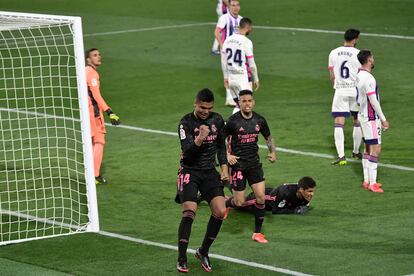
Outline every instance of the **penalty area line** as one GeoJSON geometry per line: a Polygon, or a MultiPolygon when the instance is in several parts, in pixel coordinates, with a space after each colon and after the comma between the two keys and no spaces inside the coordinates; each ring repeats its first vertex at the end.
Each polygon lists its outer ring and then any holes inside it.
{"type": "MultiPolygon", "coordinates": [[[[268,265],[263,264],[244,260],[226,256],[217,254],[210,253],[208,257],[229,262],[248,266],[262,269],[281,273],[289,275],[302,276],[311,276],[311,274],[307,274],[300,272],[268,265]]],[[[177,251],[178,250],[177,246],[156,242],[141,239],[132,237],[110,232],[104,231],[97,232],[102,235],[123,240],[146,245],[177,251]]],[[[186,251],[193,254],[195,253],[195,249],[189,249],[186,251]]]]}

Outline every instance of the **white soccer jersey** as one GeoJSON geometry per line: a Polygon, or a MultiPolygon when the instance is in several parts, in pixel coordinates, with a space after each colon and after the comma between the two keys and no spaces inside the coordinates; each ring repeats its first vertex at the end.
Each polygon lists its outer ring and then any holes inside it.
{"type": "Polygon", "coordinates": [[[357,58],[359,50],[353,47],[341,46],[331,51],[329,55],[329,68],[333,70],[335,76],[334,89],[344,95],[350,96],[355,95],[355,80],[358,70],[361,66],[357,58]]]}
{"type": "Polygon", "coordinates": [[[239,14],[235,19],[230,13],[226,13],[220,17],[216,26],[216,27],[221,29],[222,30],[223,30],[221,34],[221,40],[223,43],[226,39],[226,38],[234,34],[238,31],[240,21],[242,18],[239,14]]]}
{"type": "Polygon", "coordinates": [[[357,101],[360,108],[359,115],[362,119],[366,120],[373,121],[379,118],[378,115],[373,108],[368,97],[369,96],[375,94],[379,103],[379,96],[377,91],[377,87],[376,80],[370,72],[361,69],[358,73],[356,79],[357,97],[357,101]]]}
{"type": "Polygon", "coordinates": [[[253,45],[251,40],[244,35],[234,34],[226,39],[223,45],[222,54],[226,60],[226,67],[228,75],[229,80],[231,79],[240,78],[248,80],[249,72],[247,59],[254,57],[253,52],[253,45]]]}

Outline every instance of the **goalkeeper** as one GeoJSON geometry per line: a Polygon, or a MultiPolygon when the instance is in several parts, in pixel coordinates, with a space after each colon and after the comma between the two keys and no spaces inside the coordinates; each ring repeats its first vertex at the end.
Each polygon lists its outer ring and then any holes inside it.
{"type": "MultiPolygon", "coordinates": [[[[302,177],[297,183],[287,184],[283,184],[275,188],[265,188],[265,209],[272,212],[272,214],[306,214],[309,210],[309,204],[314,194],[316,187],[315,181],[310,177],[302,177]]],[[[253,193],[250,193],[245,199],[243,206],[237,208],[237,209],[249,211],[253,210],[256,200],[253,193]]]]}
{"type": "Polygon", "coordinates": [[[95,180],[96,184],[102,184],[108,181],[99,173],[103,158],[103,153],[105,142],[105,135],[106,131],[103,113],[104,112],[108,115],[111,121],[112,125],[119,125],[120,123],[119,117],[116,115],[106,103],[102,97],[100,91],[100,83],[99,74],[96,69],[101,65],[101,56],[99,50],[96,48],[92,48],[87,51],[85,55],[86,59],[86,75],[89,99],[89,109],[91,130],[93,150],[94,168],[95,180]]]}

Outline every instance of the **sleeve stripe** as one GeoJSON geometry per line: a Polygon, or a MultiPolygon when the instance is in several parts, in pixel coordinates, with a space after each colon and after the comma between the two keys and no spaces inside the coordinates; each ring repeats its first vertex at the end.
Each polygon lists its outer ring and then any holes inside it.
{"type": "Polygon", "coordinates": [[[252,55],[250,56],[246,56],[247,60],[248,59],[255,57],[252,55]]]}
{"type": "Polygon", "coordinates": [[[331,65],[327,67],[330,69],[333,69],[335,67],[331,65]]]}
{"type": "Polygon", "coordinates": [[[368,97],[370,95],[376,94],[376,91],[372,91],[367,93],[368,97]]]}

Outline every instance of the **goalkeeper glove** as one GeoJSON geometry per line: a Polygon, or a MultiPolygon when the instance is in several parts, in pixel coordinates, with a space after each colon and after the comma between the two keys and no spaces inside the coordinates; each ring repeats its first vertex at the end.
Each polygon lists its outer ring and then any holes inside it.
{"type": "Polygon", "coordinates": [[[302,215],[308,212],[310,208],[309,207],[309,206],[304,205],[302,206],[297,207],[294,209],[294,213],[297,214],[302,215]]]}
{"type": "Polygon", "coordinates": [[[109,117],[111,121],[111,124],[114,125],[118,125],[120,124],[120,120],[118,116],[114,113],[113,113],[111,109],[108,109],[106,112],[109,117]]]}

